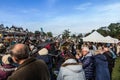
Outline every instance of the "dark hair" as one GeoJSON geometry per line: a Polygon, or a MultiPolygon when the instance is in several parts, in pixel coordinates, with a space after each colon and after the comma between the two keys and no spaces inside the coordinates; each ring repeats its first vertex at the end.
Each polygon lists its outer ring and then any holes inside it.
{"type": "MultiPolygon", "coordinates": [[[[24,45],[23,48],[22,48],[15,53],[12,51],[10,51],[11,56],[13,56],[17,58],[18,60],[27,59],[29,56],[30,49],[29,48],[27,45],[24,45]]],[[[16,45],[12,46],[11,50],[15,48],[13,47],[17,46],[16,45]]]]}
{"type": "Polygon", "coordinates": [[[70,53],[66,53],[65,56],[65,60],[72,59],[76,60],[76,63],[64,63],[63,62],[62,67],[65,67],[71,65],[83,65],[80,63],[78,63],[75,57],[76,56],[74,56],[70,53]]]}
{"type": "Polygon", "coordinates": [[[69,52],[68,51],[65,55],[65,60],[70,59],[76,59],[74,55],[73,57],[73,54],[69,52]]]}

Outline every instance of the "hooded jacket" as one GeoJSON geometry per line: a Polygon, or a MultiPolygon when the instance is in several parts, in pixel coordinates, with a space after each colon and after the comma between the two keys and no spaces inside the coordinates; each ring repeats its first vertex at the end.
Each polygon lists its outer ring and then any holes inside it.
{"type": "Polygon", "coordinates": [[[74,59],[69,59],[65,61],[64,64],[69,64],[70,62],[71,65],[68,65],[64,67],[62,66],[60,69],[60,71],[58,75],[57,80],[85,80],[85,75],[81,64],[77,64],[77,61],[74,59]],[[76,65],[72,65],[73,64],[75,64],[76,62],[76,65]]]}

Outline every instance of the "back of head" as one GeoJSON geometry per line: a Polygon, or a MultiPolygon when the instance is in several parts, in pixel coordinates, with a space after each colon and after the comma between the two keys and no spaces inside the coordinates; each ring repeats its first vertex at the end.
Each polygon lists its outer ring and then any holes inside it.
{"type": "Polygon", "coordinates": [[[12,46],[10,54],[15,57],[19,60],[26,59],[29,57],[29,47],[27,45],[23,44],[17,44],[13,46],[12,46]]]}
{"type": "Polygon", "coordinates": [[[66,52],[65,56],[65,60],[70,59],[75,59],[75,55],[74,57],[70,52],[66,52]]]}

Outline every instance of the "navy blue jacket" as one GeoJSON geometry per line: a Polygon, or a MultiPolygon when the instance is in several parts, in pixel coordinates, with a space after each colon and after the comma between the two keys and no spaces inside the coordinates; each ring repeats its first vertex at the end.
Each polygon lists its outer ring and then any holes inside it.
{"type": "Polygon", "coordinates": [[[43,56],[37,55],[37,59],[42,59],[44,62],[45,60],[45,62],[47,65],[49,70],[53,69],[52,68],[52,60],[51,56],[47,55],[41,55],[43,56]]]}
{"type": "Polygon", "coordinates": [[[93,79],[94,77],[94,58],[91,56],[86,56],[81,59],[81,60],[83,64],[83,68],[85,72],[86,79],[93,79]]]}
{"type": "Polygon", "coordinates": [[[110,76],[108,66],[107,58],[102,54],[99,54],[94,56],[95,60],[95,65],[96,69],[95,72],[96,76],[95,80],[110,80],[110,76]]]}

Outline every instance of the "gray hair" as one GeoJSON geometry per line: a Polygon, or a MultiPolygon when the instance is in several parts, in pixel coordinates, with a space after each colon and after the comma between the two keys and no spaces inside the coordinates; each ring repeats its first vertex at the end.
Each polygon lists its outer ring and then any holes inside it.
{"type": "Polygon", "coordinates": [[[88,52],[89,52],[89,48],[87,47],[82,47],[82,50],[84,50],[88,52]]]}

